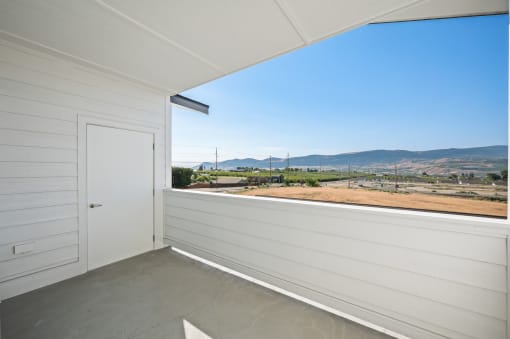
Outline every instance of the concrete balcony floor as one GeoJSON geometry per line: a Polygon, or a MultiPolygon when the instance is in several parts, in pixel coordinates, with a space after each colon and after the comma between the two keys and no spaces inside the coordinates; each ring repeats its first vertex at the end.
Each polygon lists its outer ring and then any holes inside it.
{"type": "Polygon", "coordinates": [[[89,272],[83,275],[19,296],[6,300],[0,304],[2,317],[2,339],[45,338],[84,338],[103,339],[137,338],[157,339],[161,338],[182,339],[237,339],[241,338],[286,339],[327,339],[331,338],[360,339],[385,339],[390,337],[290,298],[180,255],[167,249],[144,254],[89,272]]]}

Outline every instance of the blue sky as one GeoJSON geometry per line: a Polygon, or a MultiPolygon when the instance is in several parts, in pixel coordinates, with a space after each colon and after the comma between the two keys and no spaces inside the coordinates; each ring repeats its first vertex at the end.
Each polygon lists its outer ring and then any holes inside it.
{"type": "Polygon", "coordinates": [[[333,154],[374,149],[402,149],[415,150],[507,144],[508,78],[508,15],[493,16],[372,25],[365,26],[254,66],[187,91],[181,94],[211,105],[209,116],[175,108],[173,112],[173,159],[177,165],[192,162],[212,161],[214,149],[217,146],[220,160],[249,157],[266,158],[271,154],[277,157],[317,154],[333,154]]]}

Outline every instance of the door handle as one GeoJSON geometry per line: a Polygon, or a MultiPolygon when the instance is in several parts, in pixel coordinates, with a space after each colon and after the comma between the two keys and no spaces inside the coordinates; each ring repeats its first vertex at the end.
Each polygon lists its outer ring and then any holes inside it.
{"type": "Polygon", "coordinates": [[[92,203],[88,206],[91,208],[96,208],[101,207],[104,205],[97,203],[92,203]]]}

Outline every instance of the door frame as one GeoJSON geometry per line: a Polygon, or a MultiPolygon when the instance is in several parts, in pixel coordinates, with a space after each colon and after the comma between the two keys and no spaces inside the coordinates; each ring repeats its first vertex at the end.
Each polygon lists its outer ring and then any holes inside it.
{"type": "Polygon", "coordinates": [[[154,148],[153,151],[153,188],[154,192],[153,199],[153,249],[160,248],[159,243],[163,242],[162,236],[163,232],[163,218],[157,218],[157,212],[163,209],[163,195],[156,188],[162,184],[157,182],[158,166],[161,167],[161,162],[157,155],[159,150],[156,142],[157,136],[161,131],[160,129],[146,126],[106,119],[87,116],[78,115],[78,226],[79,252],[78,250],[80,271],[84,273],[88,271],[88,206],[87,163],[87,126],[90,125],[127,130],[137,132],[152,134],[154,148]],[[161,239],[158,238],[161,233],[161,239]]]}

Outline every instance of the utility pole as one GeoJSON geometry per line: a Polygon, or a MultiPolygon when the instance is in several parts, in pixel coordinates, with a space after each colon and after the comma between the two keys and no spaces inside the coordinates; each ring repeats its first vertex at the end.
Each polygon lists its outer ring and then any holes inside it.
{"type": "Polygon", "coordinates": [[[397,165],[396,162],[394,166],[395,178],[395,190],[397,193],[398,189],[398,184],[397,169],[397,165]]]}
{"type": "Polygon", "coordinates": [[[289,180],[290,174],[290,155],[291,154],[287,153],[287,180],[289,180]]]}
{"type": "Polygon", "coordinates": [[[269,159],[269,163],[270,177],[269,175],[270,179],[270,183],[272,183],[272,157],[270,154],[269,159]]]}
{"type": "Polygon", "coordinates": [[[218,150],[216,146],[215,153],[215,160],[216,176],[216,187],[218,187],[218,172],[217,174],[218,170],[218,150]]]}
{"type": "Polygon", "coordinates": [[[351,167],[349,163],[348,168],[348,187],[350,190],[351,186],[351,167]]]}
{"type": "Polygon", "coordinates": [[[322,167],[322,159],[318,160],[320,161],[319,172],[319,183],[321,179],[322,167]]]}

